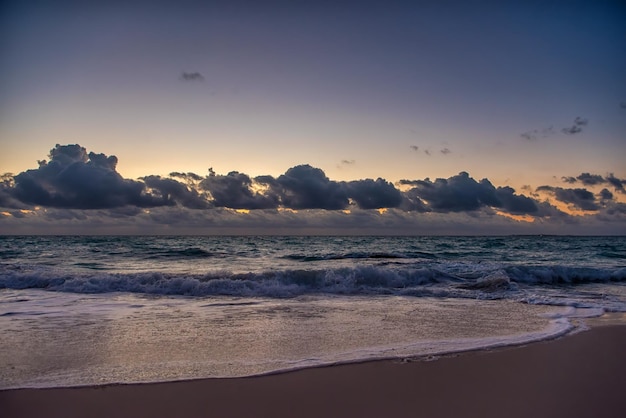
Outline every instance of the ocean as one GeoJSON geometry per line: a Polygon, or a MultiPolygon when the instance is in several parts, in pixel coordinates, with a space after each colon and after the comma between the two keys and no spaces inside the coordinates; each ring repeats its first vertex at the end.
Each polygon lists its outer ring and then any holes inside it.
{"type": "Polygon", "coordinates": [[[435,358],[446,353],[527,343],[585,329],[585,319],[607,312],[626,312],[626,237],[516,236],[485,237],[193,236],[1,236],[0,249],[0,389],[31,387],[56,387],[258,375],[315,366],[388,358],[435,358]]]}

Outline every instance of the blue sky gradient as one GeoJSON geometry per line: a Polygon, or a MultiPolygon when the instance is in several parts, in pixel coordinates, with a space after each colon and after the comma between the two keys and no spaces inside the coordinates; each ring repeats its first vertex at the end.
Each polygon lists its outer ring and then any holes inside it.
{"type": "MultiPolygon", "coordinates": [[[[576,185],[593,194],[593,205],[581,204],[557,190],[577,188],[563,180],[586,173],[619,180],[626,178],[626,7],[619,1],[509,2],[424,1],[420,2],[251,2],[241,1],[177,2],[61,2],[3,2],[0,24],[0,172],[18,174],[34,168],[56,144],[79,144],[91,153],[117,156],[114,175],[143,184],[143,195],[151,195],[145,178],[167,178],[173,171],[207,177],[210,168],[221,177],[234,170],[253,179],[263,175],[276,179],[303,164],[321,170],[331,181],[347,183],[380,178],[405,194],[419,181],[454,178],[465,172],[474,180],[487,179],[497,189],[507,187],[537,203],[550,205],[576,224],[595,225],[606,211],[613,211],[602,228],[554,227],[554,231],[624,231],[623,194],[608,182],[576,185]]],[[[12,210],[32,210],[37,201],[17,199],[15,178],[6,175],[3,224],[18,225],[12,210]]],[[[532,223],[496,214],[478,222],[491,231],[522,231],[532,223]]],[[[403,213],[394,232],[410,216],[421,217],[401,205],[387,208],[403,213]]],[[[53,210],[86,210],[86,218],[107,207],[57,207],[53,210]]],[[[503,208],[482,204],[469,211],[474,215],[488,207],[492,214],[503,208]]],[[[207,211],[216,210],[211,190],[206,191],[207,211]]],[[[290,209],[279,192],[274,210],[290,209]]],[[[253,182],[254,193],[267,192],[267,187],[253,182]]],[[[320,213],[307,217],[313,231],[320,213]]],[[[279,226],[286,215],[281,211],[273,222],[279,226]]],[[[46,180],[48,193],[60,183],[46,180]]],[[[438,210],[420,194],[423,206],[438,210]]],[[[176,201],[172,204],[180,210],[193,210],[176,201]]],[[[365,210],[348,197],[352,209],[365,210]]],[[[458,223],[470,227],[475,217],[458,223]]],[[[186,183],[189,192],[203,193],[186,183]]]]}

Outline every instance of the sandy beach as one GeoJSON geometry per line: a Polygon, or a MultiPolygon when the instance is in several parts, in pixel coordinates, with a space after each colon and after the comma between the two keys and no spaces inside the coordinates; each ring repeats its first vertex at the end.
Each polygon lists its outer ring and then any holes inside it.
{"type": "Polygon", "coordinates": [[[8,390],[0,392],[0,408],[4,418],[23,417],[309,417],[568,417],[622,417],[626,407],[626,398],[622,395],[626,382],[626,326],[605,319],[596,321],[590,330],[555,340],[502,349],[465,353],[429,361],[421,360],[404,361],[394,360],[332,366],[258,377],[201,380],[165,383],[74,388],[8,390]]]}

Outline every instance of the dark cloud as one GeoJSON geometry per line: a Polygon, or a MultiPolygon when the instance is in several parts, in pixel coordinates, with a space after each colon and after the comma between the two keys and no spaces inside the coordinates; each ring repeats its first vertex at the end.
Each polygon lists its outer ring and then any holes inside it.
{"type": "Polygon", "coordinates": [[[19,209],[25,207],[22,203],[13,197],[13,190],[15,186],[15,182],[13,174],[9,173],[5,173],[0,176],[0,208],[15,209],[19,209]]]}
{"type": "Polygon", "coordinates": [[[430,156],[431,154],[430,150],[426,149],[424,151],[425,154],[430,156]]]}
{"type": "Polygon", "coordinates": [[[67,145],[63,146],[57,144],[49,153],[50,162],[40,161],[39,168],[25,171],[15,176],[15,186],[11,191],[13,197],[24,203],[38,205],[54,207],[85,209],[108,208],[129,205],[144,207],[156,206],[165,204],[162,200],[145,193],[143,183],[125,179],[115,171],[118,159],[114,156],[107,156],[103,154],[87,153],[85,149],[79,145],[67,145]]]}
{"type": "MultiPolygon", "coordinates": [[[[399,207],[401,209],[405,211],[412,212],[417,212],[421,213],[432,212],[432,209],[428,205],[428,204],[421,199],[419,193],[419,187],[414,187],[406,191],[402,192],[403,199],[399,207]]],[[[422,182],[421,180],[400,180],[397,184],[408,186],[408,185],[415,186],[422,182]]],[[[430,181],[427,178],[426,181],[430,181]]]]}
{"type": "Polygon", "coordinates": [[[625,214],[626,216],[626,203],[616,202],[618,203],[614,203],[608,207],[606,212],[610,215],[619,214],[625,214]]]}
{"type": "Polygon", "coordinates": [[[374,180],[370,179],[354,181],[346,183],[347,195],[356,202],[361,209],[395,208],[399,206],[403,199],[402,195],[398,189],[392,184],[381,178],[374,180]]]}
{"type": "Polygon", "coordinates": [[[605,180],[602,176],[594,174],[586,173],[581,173],[580,175],[575,178],[585,185],[592,185],[601,184],[605,182],[605,180]]]}
{"type": "Polygon", "coordinates": [[[618,191],[622,193],[626,193],[625,192],[624,186],[626,185],[626,179],[619,179],[614,176],[611,172],[605,179],[607,183],[611,185],[618,191]]]}
{"type": "Polygon", "coordinates": [[[179,178],[183,180],[187,183],[199,182],[200,181],[204,179],[205,178],[194,173],[188,172],[190,173],[173,172],[169,174],[170,177],[179,178]]]}
{"type": "Polygon", "coordinates": [[[583,185],[590,186],[604,184],[613,186],[615,190],[621,193],[625,193],[626,192],[624,188],[626,184],[626,179],[620,179],[615,177],[613,173],[608,174],[606,177],[596,174],[592,174],[585,172],[578,175],[580,176],[574,177],[570,176],[561,178],[565,183],[573,184],[580,181],[583,185]]]}
{"type": "Polygon", "coordinates": [[[398,181],[398,184],[405,186],[414,186],[420,184],[424,182],[430,182],[430,180],[431,179],[427,178],[424,180],[414,180],[402,179],[398,181]]]}
{"type": "Polygon", "coordinates": [[[490,204],[496,203],[495,190],[491,184],[487,187],[478,183],[465,172],[462,172],[455,176],[445,179],[439,178],[432,182],[428,180],[420,181],[416,182],[415,186],[417,194],[421,199],[426,201],[433,210],[441,212],[448,212],[471,211],[476,210],[485,204],[490,204]]]}
{"type": "Polygon", "coordinates": [[[506,186],[496,188],[496,195],[501,204],[497,207],[502,209],[509,213],[518,215],[527,214],[537,214],[538,210],[538,207],[535,201],[527,196],[515,194],[515,190],[510,187],[506,186]]]}
{"type": "Polygon", "coordinates": [[[155,196],[160,196],[164,205],[169,205],[180,204],[185,207],[195,209],[204,209],[210,207],[205,197],[201,196],[197,191],[178,181],[170,178],[163,178],[159,176],[152,175],[141,178],[155,196]]]}
{"type": "Polygon", "coordinates": [[[605,188],[600,191],[599,196],[603,201],[613,200],[614,196],[608,189],[605,188]]]}
{"type": "Polygon", "coordinates": [[[588,120],[580,117],[576,117],[573,124],[570,126],[562,129],[561,131],[566,134],[569,135],[573,135],[582,132],[584,126],[588,125],[588,120]]]}
{"type": "Polygon", "coordinates": [[[452,151],[451,150],[447,148],[443,148],[440,152],[445,155],[450,154],[452,151]]]}
{"type": "MultiPolygon", "coordinates": [[[[264,215],[273,211],[287,217],[288,213],[277,209],[311,210],[317,213],[347,209],[361,214],[359,219],[366,219],[363,211],[385,208],[395,214],[417,212],[454,215],[464,213],[472,217],[495,216],[496,212],[566,220],[569,216],[546,202],[539,202],[539,195],[530,195],[531,189],[526,187],[526,195],[519,194],[511,187],[496,187],[487,179],[475,180],[466,172],[447,178],[399,181],[398,187],[382,178],[341,182],[330,180],[322,170],[308,165],[299,165],[291,168],[277,178],[269,175],[252,178],[235,170],[225,175],[216,174],[211,168],[205,177],[193,173],[173,172],[167,177],[151,175],[135,180],[124,179],[116,170],[118,159],[114,156],[89,152],[79,145],[58,145],[50,151],[49,161],[41,160],[38,168],[25,171],[15,176],[6,173],[0,181],[0,207],[5,208],[2,220],[29,217],[33,206],[43,206],[55,210],[47,217],[59,220],[70,220],[88,216],[94,221],[100,216],[119,219],[153,216],[152,221],[165,224],[170,221],[180,225],[202,219],[207,222],[214,218],[210,215],[192,215],[200,212],[221,213],[236,222],[236,213],[227,209],[255,210],[249,217],[261,222],[264,215]],[[175,210],[154,211],[158,208],[179,208],[175,210]],[[91,214],[87,215],[80,209],[89,209],[91,214]]],[[[536,190],[550,193],[559,201],[585,210],[617,213],[614,196],[607,188],[595,195],[584,188],[567,188],[543,186],[536,190]]],[[[593,186],[604,184],[623,192],[624,181],[611,174],[605,177],[589,173],[583,173],[576,177],[563,177],[563,181],[593,186]]],[[[334,219],[348,221],[339,215],[334,219]]]]}
{"type": "Polygon", "coordinates": [[[475,211],[483,207],[494,207],[515,214],[528,214],[537,213],[538,209],[533,199],[520,195],[516,195],[515,190],[509,187],[500,187],[496,189],[486,178],[477,183],[467,172],[462,172],[457,175],[446,179],[437,179],[433,182],[428,179],[415,181],[404,180],[399,183],[406,185],[413,185],[414,187],[409,194],[413,199],[418,198],[420,202],[425,201],[430,209],[439,212],[450,212],[475,211]]]}
{"type": "Polygon", "coordinates": [[[235,209],[261,209],[276,208],[278,205],[278,199],[276,195],[271,194],[267,195],[257,192],[252,191],[253,180],[247,175],[236,171],[232,171],[226,175],[210,175],[200,182],[199,187],[210,192],[213,205],[217,207],[225,207],[235,209]]]}
{"type": "Polygon", "coordinates": [[[180,78],[181,81],[190,82],[199,82],[204,81],[204,78],[202,74],[198,72],[182,72],[180,78]]]}
{"type": "Polygon", "coordinates": [[[541,186],[536,189],[539,191],[551,192],[557,200],[574,206],[581,210],[590,211],[596,211],[600,209],[600,207],[597,203],[594,194],[586,189],[580,188],[566,188],[547,186],[541,186]]]}
{"type": "Polygon", "coordinates": [[[410,149],[412,149],[412,150],[417,152],[419,150],[419,146],[415,145],[410,145],[410,149]]]}
{"type": "Polygon", "coordinates": [[[351,160],[343,159],[340,163],[345,166],[346,165],[353,165],[357,162],[355,160],[351,160]]]}
{"type": "Polygon", "coordinates": [[[344,185],[330,180],[321,169],[312,167],[309,165],[299,165],[288,170],[285,174],[281,175],[274,181],[268,182],[274,194],[280,198],[280,202],[284,207],[294,209],[325,209],[330,210],[343,209],[347,208],[349,201],[344,185]]]}

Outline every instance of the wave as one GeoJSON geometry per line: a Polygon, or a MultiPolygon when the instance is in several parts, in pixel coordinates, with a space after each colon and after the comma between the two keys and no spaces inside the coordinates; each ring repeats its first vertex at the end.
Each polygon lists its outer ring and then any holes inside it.
{"type": "Polygon", "coordinates": [[[151,252],[148,252],[146,258],[149,259],[158,259],[165,258],[169,259],[174,258],[206,258],[215,256],[220,255],[202,249],[197,247],[188,247],[190,248],[172,249],[168,249],[151,252]]]}
{"type": "Polygon", "coordinates": [[[536,285],[540,284],[549,285],[567,285],[591,283],[616,282],[626,281],[626,267],[611,268],[594,268],[580,267],[558,266],[512,266],[504,269],[507,275],[515,282],[536,285]]]}
{"type": "Polygon", "coordinates": [[[361,259],[396,259],[417,258],[401,254],[381,252],[350,252],[352,253],[338,254],[333,253],[317,255],[293,254],[289,254],[281,257],[281,258],[290,260],[306,262],[338,260],[361,259]]]}
{"type": "Polygon", "coordinates": [[[456,274],[444,264],[439,266],[394,268],[377,266],[360,266],[332,269],[286,270],[238,274],[226,271],[203,274],[183,274],[156,272],[126,273],[109,273],[98,271],[76,274],[41,267],[30,270],[4,268],[0,273],[0,289],[42,289],[61,292],[90,293],[126,292],[162,295],[204,296],[222,295],[235,296],[293,297],[307,294],[378,295],[386,294],[447,297],[484,297],[501,298],[520,290],[520,288],[617,282],[626,281],[626,268],[608,269],[591,268],[512,266],[504,268],[485,268],[466,275],[456,274]]]}

